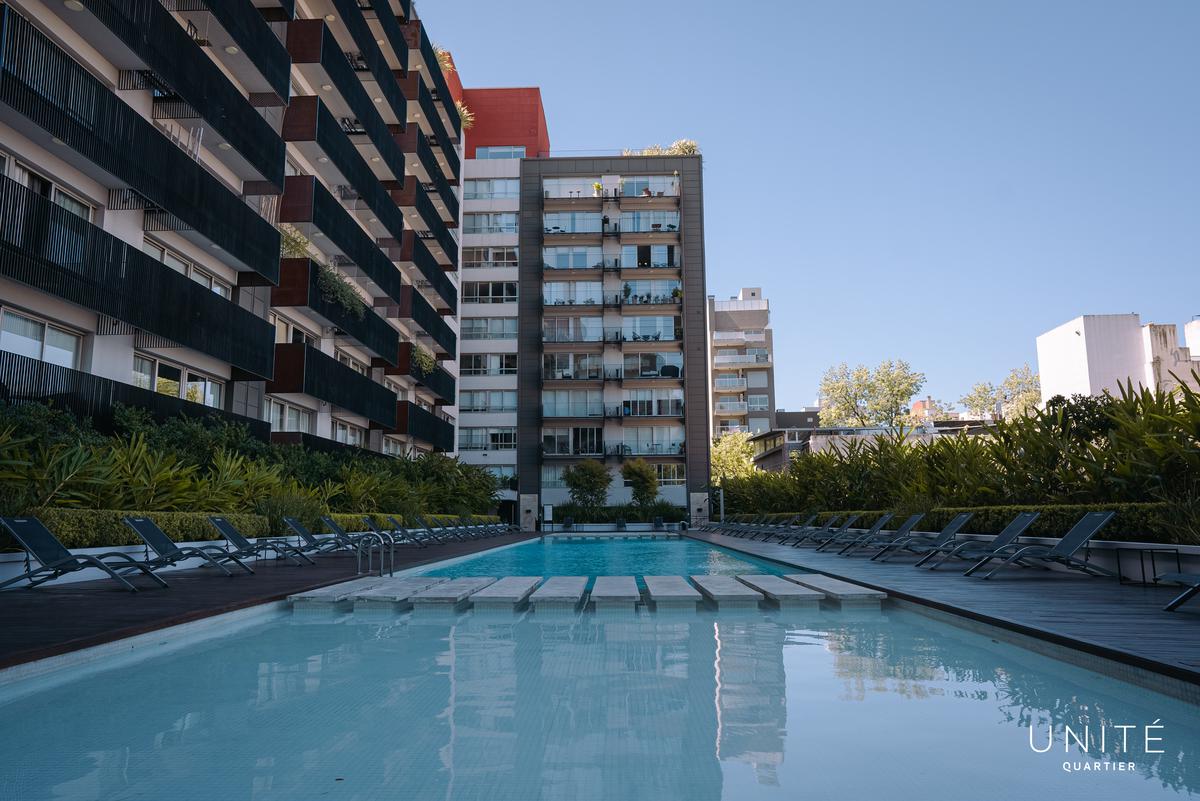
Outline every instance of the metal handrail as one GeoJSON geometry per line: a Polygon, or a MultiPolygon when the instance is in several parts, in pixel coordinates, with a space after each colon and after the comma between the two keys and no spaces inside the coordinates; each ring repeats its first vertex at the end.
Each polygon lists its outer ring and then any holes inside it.
{"type": "Polygon", "coordinates": [[[359,575],[363,574],[362,564],[363,546],[367,544],[367,566],[366,573],[370,574],[373,569],[373,554],[374,544],[378,542],[380,552],[379,577],[383,577],[384,563],[384,549],[385,545],[389,546],[388,576],[394,575],[394,556],[395,542],[393,536],[377,531],[372,531],[361,534],[356,543],[356,570],[359,575]]]}

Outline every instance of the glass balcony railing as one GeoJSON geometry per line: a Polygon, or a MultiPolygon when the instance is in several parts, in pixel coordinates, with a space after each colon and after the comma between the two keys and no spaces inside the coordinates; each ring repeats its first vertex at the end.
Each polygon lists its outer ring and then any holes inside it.
{"type": "Polygon", "coordinates": [[[603,404],[599,402],[580,402],[563,404],[543,405],[542,417],[604,417],[605,410],[603,404]]]}
{"type": "Polygon", "coordinates": [[[719,354],[714,357],[714,363],[718,365],[765,365],[770,363],[771,359],[769,354],[733,354],[723,355],[719,354]]]}
{"type": "Polygon", "coordinates": [[[742,415],[747,413],[749,405],[745,402],[719,402],[714,405],[714,410],[716,414],[742,415]]]}

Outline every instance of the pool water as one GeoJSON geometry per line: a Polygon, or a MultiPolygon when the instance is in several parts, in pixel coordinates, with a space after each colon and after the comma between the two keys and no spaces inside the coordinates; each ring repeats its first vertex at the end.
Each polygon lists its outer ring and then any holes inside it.
{"type": "Polygon", "coordinates": [[[457,577],[462,576],[522,576],[673,575],[680,576],[706,574],[783,574],[803,571],[690,539],[668,540],[606,540],[556,541],[545,539],[490,551],[419,571],[421,575],[457,577]]]}
{"type": "Polygon", "coordinates": [[[472,799],[504,801],[787,799],[897,800],[902,799],[1176,799],[1200,792],[1200,715],[1194,707],[903,609],[878,612],[771,612],[559,618],[475,616],[371,619],[345,614],[314,624],[277,616],[237,632],[43,689],[0,704],[0,797],[7,801],[155,799],[221,801],[472,799]],[[1094,746],[1089,760],[1129,760],[1133,771],[1068,773],[1062,763],[1083,763],[1079,747],[1063,753],[1061,726],[1134,725],[1127,755],[1115,755],[1111,728],[1104,751],[1094,746]],[[1030,749],[1030,726],[1039,749],[1053,724],[1057,745],[1047,754],[1030,749]],[[1145,754],[1142,725],[1154,723],[1155,751],[1145,754]]]}

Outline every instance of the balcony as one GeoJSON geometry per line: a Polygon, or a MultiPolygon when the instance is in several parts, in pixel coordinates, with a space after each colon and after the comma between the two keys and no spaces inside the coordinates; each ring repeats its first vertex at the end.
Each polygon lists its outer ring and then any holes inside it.
{"type": "Polygon", "coordinates": [[[455,401],[455,378],[443,368],[437,365],[428,373],[413,358],[415,345],[410,342],[400,342],[395,367],[384,366],[384,375],[411,377],[421,386],[427,389],[435,398],[435,403],[439,405],[453,405],[455,401]]]}
{"type": "Polygon", "coordinates": [[[34,402],[50,404],[91,420],[93,426],[102,431],[112,431],[114,427],[113,415],[118,405],[134,407],[146,410],[155,420],[164,421],[181,416],[213,420],[245,426],[251,435],[264,442],[270,437],[270,425],[266,422],[142,388],[5,351],[0,351],[0,384],[8,388],[7,404],[34,402]]]}
{"type": "Polygon", "coordinates": [[[542,377],[542,382],[569,381],[573,382],[584,381],[601,381],[605,378],[602,370],[598,368],[582,368],[573,370],[553,370],[549,371],[543,370],[542,377]]]}
{"type": "Polygon", "coordinates": [[[408,99],[408,120],[410,124],[418,125],[424,134],[429,137],[431,146],[435,148],[439,157],[439,164],[448,180],[456,182],[461,174],[461,163],[456,147],[438,110],[438,105],[422,78],[419,71],[412,70],[400,81],[408,99]]]}
{"type": "Polygon", "coordinates": [[[372,34],[381,48],[390,69],[401,74],[407,73],[409,66],[409,50],[399,18],[408,19],[411,12],[409,0],[403,3],[404,8],[398,8],[388,0],[369,0],[365,3],[359,0],[358,4],[371,29],[372,34]]]}
{"type": "Polygon", "coordinates": [[[404,25],[406,38],[411,49],[410,64],[414,58],[419,58],[422,66],[422,74],[439,107],[442,121],[448,126],[453,141],[458,142],[461,137],[461,120],[432,45],[423,24],[420,20],[410,20],[404,25]]]}
{"type": "Polygon", "coordinates": [[[408,227],[416,231],[428,244],[430,252],[449,270],[455,269],[458,261],[458,245],[450,231],[449,227],[425,191],[414,181],[409,181],[402,187],[391,187],[391,199],[403,212],[408,227]]]}
{"type": "Polygon", "coordinates": [[[578,344],[601,345],[605,341],[598,331],[556,331],[543,331],[542,340],[543,344],[578,344]]]}
{"type": "Polygon", "coordinates": [[[753,367],[760,367],[769,365],[771,362],[771,358],[769,354],[718,354],[714,356],[714,364],[719,366],[732,367],[740,366],[753,367]]]}
{"type": "Polygon", "coordinates": [[[679,289],[673,293],[661,294],[639,293],[629,292],[629,294],[624,293],[607,296],[604,304],[616,307],[654,307],[679,306],[682,302],[682,294],[679,289]]]}
{"type": "MultiPolygon", "coordinates": [[[[285,46],[273,32],[259,9],[248,3],[231,3],[220,0],[173,0],[166,6],[178,12],[185,12],[187,19],[204,31],[209,53],[221,62],[252,96],[270,94],[275,96],[271,105],[285,106],[289,95],[289,76],[290,60],[285,46]],[[229,52],[231,44],[235,52],[229,52]]],[[[289,19],[295,14],[287,14],[289,19]]]]}
{"type": "Polygon", "coordinates": [[[379,459],[390,458],[384,454],[354,445],[339,442],[335,440],[307,432],[295,431],[273,431],[270,435],[271,443],[279,445],[297,445],[317,452],[340,454],[349,454],[354,456],[379,459]]]}
{"type": "Polygon", "coordinates": [[[581,311],[598,311],[607,303],[602,304],[602,297],[598,295],[592,296],[571,296],[556,294],[543,294],[543,306],[552,307],[557,311],[562,311],[562,307],[569,307],[570,312],[581,311]]]}
{"type": "MultiPolygon", "coordinates": [[[[302,258],[291,258],[281,260],[279,285],[271,289],[271,307],[276,308],[301,307],[320,319],[324,325],[335,329],[338,335],[348,337],[386,363],[394,366],[399,342],[398,332],[372,309],[359,301],[352,307],[344,306],[322,288],[322,268],[311,260],[302,258]]],[[[339,280],[332,276],[323,280],[339,280]]]]}
{"type": "Polygon", "coordinates": [[[381,180],[401,180],[405,172],[405,156],[376,106],[370,98],[324,20],[296,20],[288,25],[287,44],[294,68],[313,86],[321,90],[321,99],[367,161],[375,166],[376,174],[381,180]]]}
{"type": "Polygon", "coordinates": [[[427,241],[411,229],[405,229],[403,237],[397,240],[389,239],[380,243],[391,260],[416,270],[428,283],[435,302],[439,302],[439,308],[448,314],[456,314],[458,307],[458,291],[445,270],[437,262],[427,245],[427,241]]]}
{"type": "Polygon", "coordinates": [[[683,401],[672,401],[670,402],[653,402],[649,409],[645,408],[634,402],[625,402],[622,407],[624,417],[636,419],[673,418],[684,417],[683,401]]]}
{"type": "Polygon", "coordinates": [[[384,427],[385,434],[406,435],[414,439],[431,445],[435,451],[446,452],[454,450],[455,432],[454,424],[442,418],[410,401],[396,401],[395,406],[396,424],[391,428],[384,427]]]}
{"type": "Polygon", "coordinates": [[[685,453],[685,444],[681,441],[670,443],[621,443],[609,446],[606,450],[606,455],[621,457],[658,456],[677,456],[685,453]]]}
{"type": "Polygon", "coordinates": [[[408,174],[421,182],[426,191],[430,192],[430,197],[443,222],[457,224],[459,213],[459,200],[444,174],[428,139],[418,127],[414,126],[395,136],[397,142],[405,153],[409,154],[408,174]]]}
{"type": "Polygon", "coordinates": [[[145,89],[154,92],[154,119],[203,119],[209,124],[204,143],[214,156],[247,180],[264,180],[278,186],[283,179],[284,147],[274,130],[160,2],[141,0],[80,0],[85,9],[113,35],[99,35],[91,18],[64,10],[64,19],[109,60],[123,70],[121,89],[145,89]],[[232,147],[219,148],[223,142],[232,147]]]}
{"type": "Polygon", "coordinates": [[[716,380],[713,385],[715,393],[733,393],[742,392],[747,389],[747,379],[736,379],[734,380],[716,380]]]}
{"type": "Polygon", "coordinates": [[[203,248],[218,247],[244,267],[275,281],[278,269],[279,233],[231,190],[125,103],[10,7],[0,5],[0,104],[0,119],[39,142],[50,136],[64,143],[63,157],[103,185],[112,186],[128,208],[145,208],[147,225],[162,224],[198,241],[203,248]]]}
{"type": "Polygon", "coordinates": [[[423,331],[428,338],[437,345],[435,358],[441,360],[455,357],[457,338],[454,332],[442,317],[414,287],[407,285],[402,288],[399,300],[377,299],[375,303],[377,310],[388,318],[410,320],[423,331]]]}
{"type": "Polygon", "coordinates": [[[742,416],[748,414],[748,406],[747,402],[743,402],[722,401],[714,404],[714,414],[718,416],[742,416]]]}
{"type": "Polygon", "coordinates": [[[555,405],[549,408],[543,407],[542,418],[601,418],[606,416],[606,409],[602,403],[581,402],[579,403],[568,403],[564,405],[555,405]]]}
{"type": "Polygon", "coordinates": [[[386,427],[395,424],[395,395],[392,391],[332,357],[308,345],[296,343],[275,344],[275,363],[274,378],[266,383],[266,391],[271,394],[304,394],[323,400],[345,411],[368,419],[373,423],[386,427]]]}
{"type": "Polygon", "coordinates": [[[602,444],[597,446],[574,446],[563,449],[542,444],[542,455],[547,458],[576,458],[585,457],[598,458],[604,456],[605,452],[602,444]]]}
{"type": "Polygon", "coordinates": [[[740,343],[744,342],[757,343],[762,343],[766,341],[766,336],[764,332],[760,331],[713,331],[713,339],[715,343],[740,343]]]}
{"type": "Polygon", "coordinates": [[[0,177],[0,274],[180,345],[206,354],[262,378],[271,376],[274,332],[266,320],[220,296],[141,251],[7,177],[0,177]]]}
{"type": "Polygon", "coordinates": [[[401,275],[370,235],[366,233],[345,208],[312,176],[288,176],[285,180],[285,191],[280,204],[279,219],[294,226],[331,260],[337,263],[344,273],[359,280],[373,297],[384,295],[398,301],[405,288],[401,275]]]}

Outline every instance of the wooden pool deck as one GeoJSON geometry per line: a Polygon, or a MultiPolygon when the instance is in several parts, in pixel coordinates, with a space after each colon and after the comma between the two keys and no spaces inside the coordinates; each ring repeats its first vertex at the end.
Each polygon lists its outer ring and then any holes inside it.
{"type": "Polygon", "coordinates": [[[989,580],[961,576],[966,564],[956,570],[947,565],[937,571],[914,568],[915,558],[902,556],[888,562],[871,562],[868,552],[842,558],[833,552],[817,552],[811,547],[794,547],[703,532],[688,532],[694,539],[871,587],[896,598],[948,612],[1200,685],[1200,602],[1194,602],[1170,614],[1161,608],[1182,589],[1171,586],[1120,585],[1117,580],[1030,569],[1007,569],[989,580]]]}
{"type": "MultiPolygon", "coordinates": [[[[49,583],[30,590],[20,589],[0,591],[0,669],[101,644],[261,604],[282,600],[288,596],[356,577],[356,558],[351,552],[313,556],[317,564],[300,567],[271,558],[251,562],[256,575],[221,576],[208,569],[191,569],[161,573],[171,587],[160,589],[144,579],[133,579],[141,591],[131,594],[110,579],[71,583],[49,583]]],[[[426,548],[397,547],[395,569],[399,570],[531,539],[535,534],[516,534],[479,540],[432,545],[426,548]]]]}

